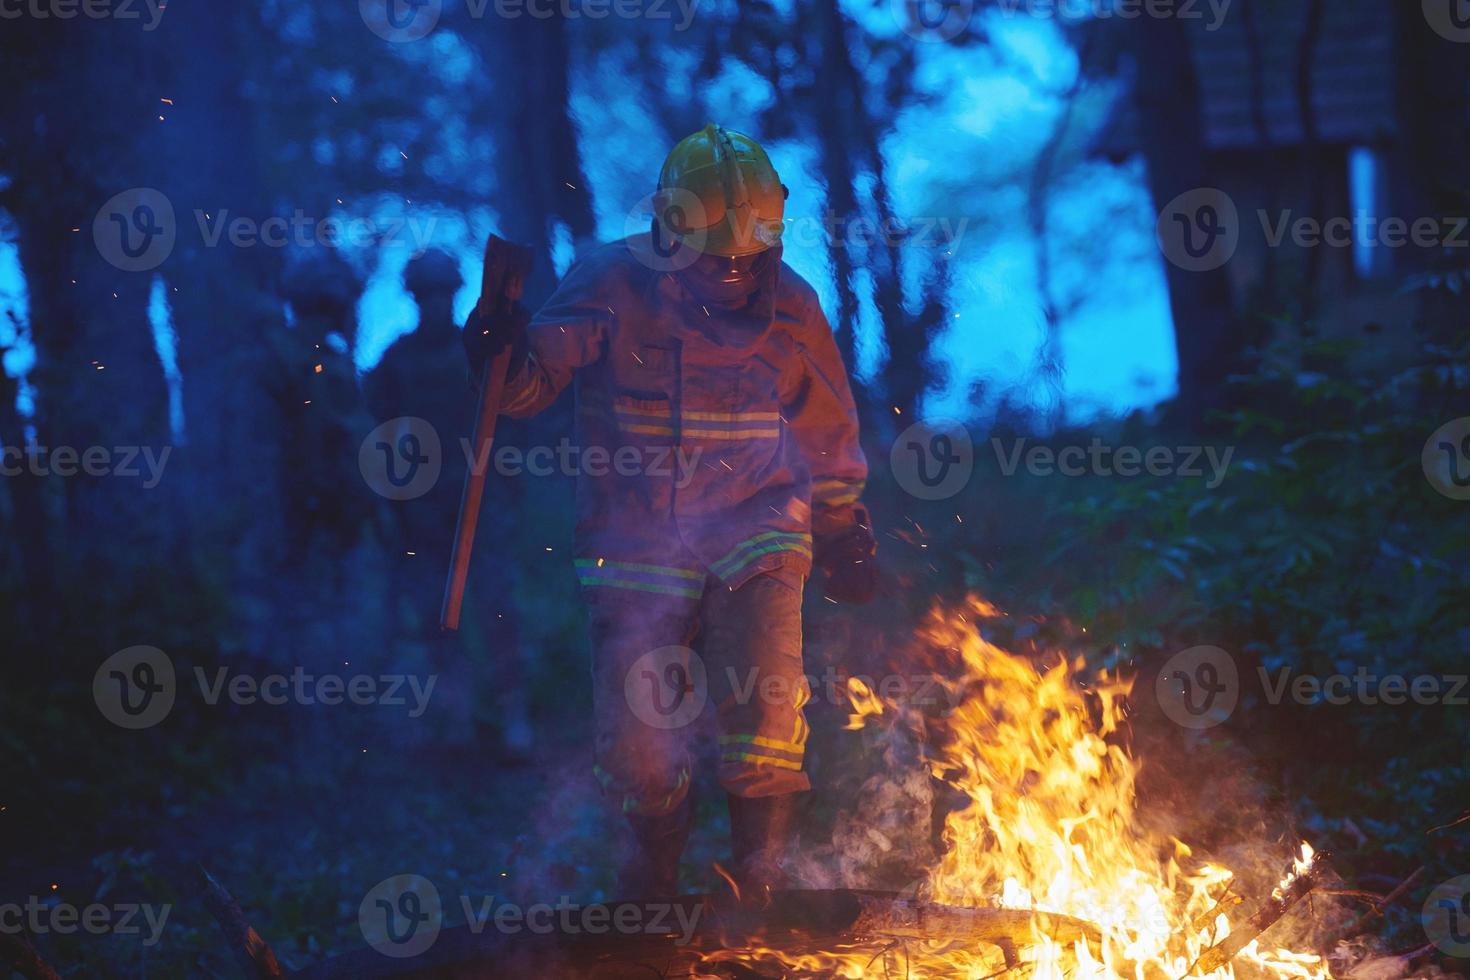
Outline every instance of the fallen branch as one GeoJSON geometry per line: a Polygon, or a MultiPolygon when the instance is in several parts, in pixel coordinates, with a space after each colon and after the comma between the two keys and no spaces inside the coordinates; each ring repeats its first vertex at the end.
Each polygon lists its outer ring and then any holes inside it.
{"type": "Polygon", "coordinates": [[[1470,821],[1470,811],[1467,811],[1465,814],[1446,824],[1430,828],[1425,834],[1432,834],[1455,827],[1459,825],[1470,821]]]}
{"type": "Polygon", "coordinates": [[[1393,904],[1407,893],[1426,871],[1425,866],[1420,866],[1375,904],[1374,907],[1357,918],[1344,930],[1343,935],[1350,936],[1359,933],[1365,925],[1383,913],[1385,909],[1393,904]]]}
{"type": "Polygon", "coordinates": [[[268,943],[250,926],[241,909],[230,894],[203,866],[198,869],[204,884],[204,903],[221,927],[227,941],[247,976],[261,980],[274,980],[285,975],[268,943]]]}
{"type": "Polygon", "coordinates": [[[1228,889],[1209,911],[1197,917],[1191,924],[1192,929],[1196,932],[1213,926],[1216,919],[1221,913],[1225,913],[1244,902],[1244,898],[1228,889]]]}
{"type": "Polygon", "coordinates": [[[716,965],[728,976],[760,977],[760,971],[741,961],[746,951],[763,946],[798,955],[856,946],[900,948],[905,940],[945,940],[997,946],[1011,968],[1019,964],[1019,950],[1047,939],[1066,945],[1084,939],[1101,947],[1102,935],[1097,926],[1070,916],[1028,910],[960,907],[922,902],[890,892],[834,889],[775,891],[759,907],[743,904],[726,892],[609,905],[639,904],[659,911],[660,922],[696,924],[686,943],[675,943],[673,934],[648,933],[611,935],[556,931],[542,935],[508,935],[488,930],[473,932],[466,926],[442,930],[431,949],[418,956],[393,960],[372,949],[345,955],[296,974],[296,980],[357,980],[428,975],[565,977],[595,975],[606,980],[647,980],[651,977],[694,975],[674,971],[698,965],[706,976],[716,965]]]}
{"type": "Polygon", "coordinates": [[[1096,925],[1070,916],[1039,911],[995,908],[970,908],[918,902],[876,894],[856,893],[862,904],[861,914],[851,925],[853,933],[924,939],[949,938],[989,943],[999,947],[1009,968],[1019,965],[1018,947],[1032,945],[1044,937],[1066,946],[1084,938],[1100,949],[1103,936],[1096,925]]]}
{"type": "Polygon", "coordinates": [[[1324,867],[1321,854],[1307,869],[1291,879],[1256,910],[1246,922],[1232,931],[1231,935],[1202,953],[1186,975],[1194,976],[1206,975],[1224,966],[1247,945],[1265,932],[1299,901],[1318,886],[1324,867]]]}

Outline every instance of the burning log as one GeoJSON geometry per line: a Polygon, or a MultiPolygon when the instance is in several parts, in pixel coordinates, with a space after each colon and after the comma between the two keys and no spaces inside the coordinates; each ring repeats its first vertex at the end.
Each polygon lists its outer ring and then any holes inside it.
{"type": "Polygon", "coordinates": [[[1002,908],[970,908],[917,901],[891,893],[843,889],[820,891],[789,891],[773,893],[770,905],[755,914],[739,908],[721,914],[727,930],[735,935],[760,936],[769,943],[772,933],[798,933],[810,938],[827,937],[863,938],[949,940],[986,943],[999,947],[1009,968],[1019,964],[1018,948],[1036,944],[1045,937],[1067,946],[1083,938],[1100,948],[1103,936],[1097,926],[1071,916],[1037,911],[1002,908]]]}
{"type": "Polygon", "coordinates": [[[650,976],[706,976],[716,966],[731,976],[760,977],[755,965],[739,962],[740,951],[764,946],[791,951],[822,951],[857,945],[877,945],[903,939],[942,940],[992,944],[1001,950],[1008,964],[1020,963],[1017,950],[1049,938],[1064,944],[1083,938],[1101,943],[1098,927],[1070,916],[1003,908],[966,908],[921,902],[890,892],[836,889],[776,891],[762,909],[742,904],[727,894],[619,904],[678,907],[666,921],[698,923],[684,944],[675,942],[675,935],[570,933],[557,930],[543,935],[508,935],[491,930],[445,929],[429,950],[417,956],[394,959],[372,950],[350,953],[292,975],[300,980],[375,980],[393,977],[479,976],[491,964],[500,976],[596,977],[600,980],[645,980],[650,976]]]}
{"type": "Polygon", "coordinates": [[[1271,897],[1256,910],[1245,923],[1237,928],[1224,940],[1202,953],[1188,972],[1189,977],[1206,975],[1224,966],[1246,946],[1261,935],[1303,898],[1320,884],[1324,871],[1324,865],[1320,854],[1299,865],[1273,893],[1271,897]]]}
{"type": "Polygon", "coordinates": [[[261,980],[284,977],[284,973],[268,943],[249,925],[242,910],[227,890],[204,867],[199,869],[204,885],[204,902],[219,924],[246,975],[261,980]]]}
{"type": "Polygon", "coordinates": [[[28,980],[60,980],[60,974],[45,962],[30,941],[22,934],[6,932],[0,932],[0,965],[15,971],[28,980]]]}

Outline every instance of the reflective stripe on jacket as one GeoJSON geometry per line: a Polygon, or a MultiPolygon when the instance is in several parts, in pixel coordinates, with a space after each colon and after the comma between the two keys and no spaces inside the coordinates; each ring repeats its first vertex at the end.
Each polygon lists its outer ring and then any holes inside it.
{"type": "Polygon", "coordinates": [[[506,384],[501,410],[525,418],[547,407],[569,382],[575,385],[579,447],[577,553],[578,578],[587,586],[601,585],[697,598],[705,572],[733,587],[764,571],[786,570],[804,576],[811,570],[812,534],[830,534],[850,526],[867,475],[848,378],[832,333],[811,286],[785,264],[751,307],[765,313],[733,314],[699,304],[672,273],[654,271],[647,262],[648,235],[601,245],[578,261],[530,325],[529,355],[506,384]]]}

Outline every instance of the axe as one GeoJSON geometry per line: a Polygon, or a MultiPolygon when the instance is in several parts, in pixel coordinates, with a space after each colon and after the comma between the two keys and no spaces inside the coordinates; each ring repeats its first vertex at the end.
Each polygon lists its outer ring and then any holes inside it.
{"type": "MultiPolygon", "coordinates": [[[[508,345],[482,367],[472,444],[473,453],[464,483],[441,615],[441,628],[450,632],[458,629],[467,577],[502,392],[512,353],[508,345]]],[[[480,317],[508,314],[521,297],[532,266],[532,254],[527,248],[507,242],[492,233],[484,251],[482,290],[476,309],[480,317]]]]}

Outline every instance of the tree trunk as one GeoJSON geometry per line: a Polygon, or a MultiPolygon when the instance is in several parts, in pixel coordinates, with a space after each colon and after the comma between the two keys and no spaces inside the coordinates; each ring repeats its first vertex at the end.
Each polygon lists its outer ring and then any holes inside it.
{"type": "MultiPolygon", "coordinates": [[[[1148,167],[1150,191],[1157,212],[1180,194],[1210,184],[1200,92],[1190,52],[1191,39],[1185,20],[1175,17],[1146,17],[1117,26],[1126,31],[1137,65],[1135,96],[1139,116],[1140,142],[1148,167]]],[[[1241,353],[1232,325],[1233,314],[1230,284],[1224,268],[1205,272],[1186,271],[1165,260],[1164,268],[1169,289],[1179,365],[1179,395],[1174,409],[1184,422],[1197,423],[1221,401],[1224,383],[1241,353]]]]}

